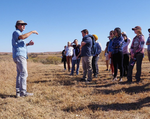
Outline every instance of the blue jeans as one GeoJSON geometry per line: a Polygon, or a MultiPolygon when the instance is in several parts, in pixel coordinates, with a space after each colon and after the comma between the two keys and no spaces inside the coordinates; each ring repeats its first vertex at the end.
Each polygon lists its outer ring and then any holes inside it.
{"type": "Polygon", "coordinates": [[[27,66],[27,62],[26,58],[22,57],[23,56],[19,56],[15,58],[14,57],[14,61],[16,64],[17,70],[16,85],[16,92],[20,92],[21,94],[21,92],[26,93],[27,86],[26,82],[27,76],[28,78],[27,66]]]}
{"type": "Polygon", "coordinates": [[[80,58],[79,59],[73,60],[72,61],[72,66],[71,75],[73,75],[75,67],[75,64],[77,64],[76,73],[78,76],[79,72],[79,68],[80,62],[80,58]]]}

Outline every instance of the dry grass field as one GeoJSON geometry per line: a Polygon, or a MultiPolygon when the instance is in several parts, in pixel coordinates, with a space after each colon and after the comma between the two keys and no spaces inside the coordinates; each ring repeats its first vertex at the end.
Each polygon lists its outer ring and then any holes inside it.
{"type": "MultiPolygon", "coordinates": [[[[79,82],[82,77],[82,66],[80,67],[80,71],[79,75],[69,76],[70,72],[63,70],[63,65],[58,62],[53,64],[41,63],[39,59],[46,59],[47,55],[40,55],[37,60],[33,59],[38,56],[32,57],[28,60],[28,74],[29,74],[27,82],[28,92],[33,92],[35,96],[31,97],[19,98],[15,98],[16,67],[9,53],[4,55],[0,55],[0,119],[149,119],[150,117],[150,64],[147,60],[147,56],[145,56],[142,66],[142,82],[138,84],[134,83],[130,84],[125,84],[126,78],[124,77],[121,83],[112,81],[112,77],[110,72],[104,71],[106,68],[104,60],[104,57],[100,58],[99,63],[99,73],[98,78],[94,78],[93,81],[88,84],[84,82],[79,82]]],[[[133,76],[133,81],[135,81],[135,69],[134,67],[133,76]]],[[[62,54],[56,54],[58,58],[62,54]]],[[[55,56],[55,54],[52,55],[55,56]]]]}

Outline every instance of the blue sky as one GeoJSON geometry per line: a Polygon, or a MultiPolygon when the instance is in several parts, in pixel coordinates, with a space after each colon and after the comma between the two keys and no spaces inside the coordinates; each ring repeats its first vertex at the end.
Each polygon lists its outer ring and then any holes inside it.
{"type": "Polygon", "coordinates": [[[142,31],[146,41],[147,40],[148,34],[148,28],[150,28],[150,17],[149,13],[150,9],[149,4],[150,6],[150,0],[0,0],[0,17],[1,15],[0,21],[1,25],[0,30],[0,42],[1,40],[0,52],[11,52],[12,48],[11,44],[12,34],[15,29],[15,24],[17,20],[23,20],[28,23],[24,32],[22,33],[26,33],[32,30],[37,30],[39,33],[39,35],[32,34],[29,38],[26,39],[26,43],[32,40],[36,43],[34,46],[28,46],[28,52],[49,52],[62,51],[67,42],[70,41],[72,42],[74,39],[78,39],[79,43],[81,43],[82,37],[81,30],[88,29],[90,34],[96,34],[99,38],[98,40],[101,44],[104,49],[108,40],[107,36],[109,35],[109,31],[117,27],[121,27],[121,30],[126,32],[128,37],[132,39],[136,34],[130,29],[138,25],[142,27],[142,31]]]}

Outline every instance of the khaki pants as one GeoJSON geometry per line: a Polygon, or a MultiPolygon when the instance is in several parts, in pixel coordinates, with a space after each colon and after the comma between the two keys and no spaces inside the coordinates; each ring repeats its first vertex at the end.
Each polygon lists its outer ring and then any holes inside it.
{"type": "Polygon", "coordinates": [[[92,58],[93,56],[88,57],[90,56],[84,56],[83,58],[82,56],[82,61],[83,73],[83,77],[85,80],[87,73],[88,70],[88,79],[86,80],[91,81],[92,79],[92,58]]]}

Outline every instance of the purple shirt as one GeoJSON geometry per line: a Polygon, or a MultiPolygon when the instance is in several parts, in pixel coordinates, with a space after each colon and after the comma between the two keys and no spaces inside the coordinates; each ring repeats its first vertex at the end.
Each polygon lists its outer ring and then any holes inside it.
{"type": "Polygon", "coordinates": [[[143,35],[138,35],[140,36],[135,36],[133,39],[131,46],[131,54],[135,54],[134,55],[138,53],[143,53],[144,55],[144,47],[145,39],[143,35]]]}
{"type": "Polygon", "coordinates": [[[129,54],[129,44],[131,40],[128,38],[126,39],[128,40],[124,40],[123,45],[123,54],[129,54]]]}

